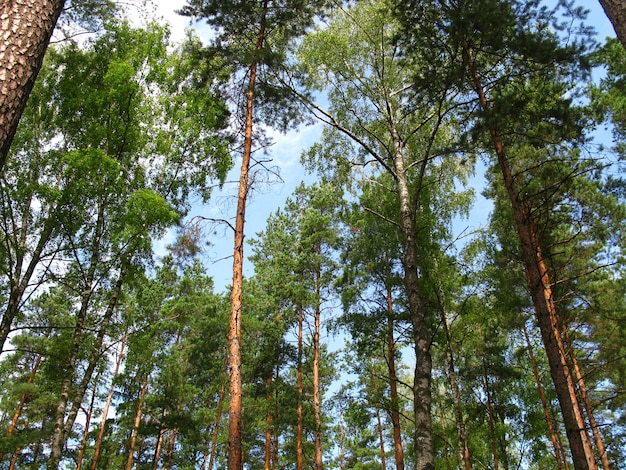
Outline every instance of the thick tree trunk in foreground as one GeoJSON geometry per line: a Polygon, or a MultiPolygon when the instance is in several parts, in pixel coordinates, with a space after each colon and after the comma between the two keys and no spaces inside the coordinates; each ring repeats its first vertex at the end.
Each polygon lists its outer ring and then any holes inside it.
{"type": "Polygon", "coordinates": [[[44,56],[56,23],[66,0],[4,0],[0,9],[0,173],[3,168],[16,130],[29,96],[42,65],[44,56]]]}
{"type": "MultiPolygon", "coordinates": [[[[520,250],[526,273],[528,286],[549,364],[550,371],[559,402],[574,464],[575,470],[594,470],[598,468],[577,397],[573,378],[567,360],[558,324],[552,291],[552,283],[535,228],[531,210],[523,204],[508,161],[500,135],[492,125],[489,130],[505,186],[512,206],[516,229],[520,242],[520,250]]],[[[465,44],[463,50],[463,58],[483,111],[488,116],[492,111],[472,58],[469,45],[465,44]]]]}
{"type": "Polygon", "coordinates": [[[626,0],[599,0],[607,16],[611,22],[618,38],[624,47],[626,48],[626,0]]]}

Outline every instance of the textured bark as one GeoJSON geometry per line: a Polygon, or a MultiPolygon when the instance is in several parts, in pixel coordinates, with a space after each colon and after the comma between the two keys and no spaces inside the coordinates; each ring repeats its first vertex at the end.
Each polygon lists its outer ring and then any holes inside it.
{"type": "Polygon", "coordinates": [[[414,421],[415,425],[414,438],[415,470],[435,470],[432,428],[431,406],[432,400],[431,388],[432,358],[430,347],[432,335],[428,321],[424,299],[419,284],[416,232],[416,215],[411,199],[404,160],[402,141],[392,120],[393,112],[389,111],[390,130],[394,144],[395,153],[394,162],[394,174],[399,197],[400,214],[401,218],[400,225],[403,238],[403,257],[404,283],[408,300],[413,330],[414,347],[416,363],[414,371],[413,396],[414,402],[414,421]]]}
{"type": "MultiPolygon", "coordinates": [[[[249,173],[252,151],[254,104],[258,62],[254,61],[250,64],[246,101],[244,139],[238,194],[238,200],[235,224],[233,265],[233,277],[231,293],[231,311],[228,340],[229,344],[229,362],[230,384],[228,461],[228,470],[243,470],[244,465],[242,439],[242,388],[240,344],[241,336],[243,273],[244,249],[244,231],[246,207],[249,188],[249,173]]],[[[265,0],[256,47],[257,53],[263,50],[265,39],[265,14],[270,0],[265,0]]]]}
{"type": "Polygon", "coordinates": [[[599,0],[607,16],[611,22],[618,38],[624,47],[626,48],[626,0],[599,0]]]}
{"type": "MultiPolygon", "coordinates": [[[[551,375],[560,406],[574,464],[575,470],[597,470],[597,465],[576,393],[575,386],[567,360],[558,324],[552,291],[552,284],[539,239],[535,230],[533,218],[530,209],[523,204],[498,130],[492,124],[489,131],[505,186],[513,211],[515,226],[520,242],[521,255],[526,274],[528,287],[548,360],[551,375]]],[[[463,58],[483,112],[488,117],[491,113],[491,108],[472,58],[469,46],[466,42],[463,49],[463,58]]]]}
{"type": "Polygon", "coordinates": [[[3,168],[18,124],[39,71],[54,28],[66,0],[4,0],[0,9],[0,173],[3,168]]]}

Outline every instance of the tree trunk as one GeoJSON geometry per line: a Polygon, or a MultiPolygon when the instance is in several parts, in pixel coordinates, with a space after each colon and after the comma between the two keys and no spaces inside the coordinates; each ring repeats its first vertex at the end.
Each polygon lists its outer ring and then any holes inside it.
{"type": "Polygon", "coordinates": [[[137,440],[138,430],[141,422],[141,418],[143,409],[143,403],[145,395],[147,390],[148,382],[148,374],[145,374],[143,380],[141,389],[135,418],[132,430],[127,459],[125,470],[132,470],[135,449],[137,440]]]}
{"type": "MultiPolygon", "coordinates": [[[[387,467],[386,462],[386,457],[385,446],[384,433],[380,410],[380,408],[377,404],[376,408],[377,430],[378,433],[381,462],[381,469],[386,470],[387,467]]],[[[377,396],[378,394],[378,383],[375,369],[374,369],[372,361],[370,364],[371,368],[370,372],[372,376],[374,389],[374,395],[377,396]]]]}
{"type": "Polygon", "coordinates": [[[540,397],[544,414],[546,421],[551,442],[554,450],[557,468],[559,470],[565,469],[567,464],[566,462],[565,453],[556,432],[554,420],[552,418],[539,373],[536,360],[526,325],[524,325],[524,333],[531,362],[534,376],[536,384],[540,397]]]}
{"type": "MultiPolygon", "coordinates": [[[[321,273],[318,265],[316,276],[316,304],[314,316],[313,353],[313,403],[315,423],[315,431],[314,435],[315,447],[315,464],[314,466],[315,470],[323,470],[322,451],[322,430],[321,407],[321,396],[319,371],[320,353],[321,306],[321,296],[320,291],[321,273]]],[[[318,244],[316,251],[319,256],[321,248],[318,244]]]]}
{"type": "Polygon", "coordinates": [[[486,404],[488,413],[490,436],[493,459],[493,466],[494,470],[499,470],[499,460],[497,438],[495,428],[495,419],[488,376],[486,362],[486,356],[484,348],[482,352],[483,376],[483,383],[485,392],[486,404]]]}
{"type": "Polygon", "coordinates": [[[164,423],[167,413],[167,408],[163,408],[161,416],[161,420],[159,424],[159,430],[157,440],[153,457],[153,461],[152,470],[157,470],[159,466],[159,462],[160,456],[162,450],[165,431],[164,423]]]}
{"type": "Polygon", "coordinates": [[[121,341],[120,348],[117,355],[116,363],[112,378],[110,387],[102,414],[101,420],[95,446],[93,459],[92,460],[91,470],[96,470],[98,461],[100,454],[109,410],[115,388],[115,379],[119,372],[124,355],[124,351],[127,339],[127,331],[121,341]]]}
{"type": "Polygon", "coordinates": [[[43,62],[43,58],[59,16],[66,0],[11,0],[2,2],[0,9],[0,174],[2,171],[18,124],[43,62]]]}
{"type": "MultiPolygon", "coordinates": [[[[229,330],[229,353],[230,391],[229,418],[228,470],[243,470],[242,425],[242,389],[240,344],[241,336],[244,245],[244,232],[246,205],[249,188],[249,173],[252,151],[254,104],[258,62],[254,60],[250,66],[246,102],[244,140],[238,194],[238,201],[235,225],[233,267],[233,277],[231,295],[231,312],[229,330]]],[[[257,38],[256,52],[260,53],[264,47],[265,35],[265,14],[270,0],[264,0],[263,13],[257,38]]]]}
{"type": "MultiPolygon", "coordinates": [[[[597,466],[576,394],[574,383],[567,361],[559,328],[552,293],[552,285],[549,273],[535,229],[530,209],[524,206],[514,180],[500,135],[495,127],[491,126],[489,130],[503,179],[512,207],[529,289],[548,360],[552,378],[559,401],[575,469],[580,470],[596,470],[597,466]]],[[[492,111],[472,58],[468,43],[463,47],[463,58],[480,103],[483,113],[488,117],[492,111]]]]}
{"type": "Polygon", "coordinates": [[[272,381],[271,375],[267,380],[267,388],[268,390],[266,398],[267,404],[266,419],[265,442],[264,470],[271,470],[272,466],[271,464],[272,460],[272,393],[271,389],[272,381]]]}
{"type": "MultiPolygon", "coordinates": [[[[30,255],[30,259],[25,270],[22,269],[25,253],[16,246],[26,247],[26,241],[27,227],[22,227],[20,240],[15,242],[16,249],[12,250],[8,240],[5,241],[6,249],[9,254],[13,253],[14,267],[13,274],[9,280],[9,294],[6,308],[0,321],[0,352],[3,351],[7,338],[11,330],[12,323],[19,311],[22,298],[24,293],[31,283],[31,279],[36,269],[40,262],[44,250],[58,225],[57,214],[58,205],[51,212],[49,217],[45,221],[35,247],[30,255]]],[[[31,223],[31,217],[25,217],[23,224],[31,223]]]]}
{"type": "Polygon", "coordinates": [[[391,119],[392,114],[390,110],[390,130],[394,146],[394,175],[398,191],[401,221],[400,226],[403,237],[403,259],[404,281],[412,324],[415,356],[416,362],[414,372],[413,394],[414,398],[414,421],[415,427],[414,436],[415,470],[434,470],[434,452],[432,430],[431,404],[432,400],[431,389],[432,360],[431,351],[431,333],[423,297],[419,283],[416,235],[416,214],[411,200],[404,162],[403,146],[395,125],[391,119]]]}
{"type": "Polygon", "coordinates": [[[304,314],[303,309],[300,305],[298,308],[298,333],[297,356],[297,417],[296,434],[295,438],[296,442],[296,470],[303,470],[303,391],[303,330],[304,314]]]}
{"type": "MultiPolygon", "coordinates": [[[[27,400],[30,395],[29,393],[23,393],[20,398],[18,405],[14,413],[10,424],[7,431],[7,437],[11,437],[13,434],[17,425],[17,423],[20,417],[27,400]]],[[[42,355],[39,354],[35,360],[35,362],[32,368],[26,383],[33,383],[38,369],[42,361],[42,355]]],[[[4,455],[1,451],[0,454],[0,461],[3,459],[4,455]]],[[[14,455],[19,455],[19,449],[15,450],[14,455]]]]}
{"type": "Polygon", "coordinates": [[[611,22],[618,38],[624,47],[626,48],[626,0],[599,0],[607,16],[611,22]]]}
{"type": "MultiPolygon", "coordinates": [[[[70,402],[71,406],[64,422],[60,436],[60,449],[64,446],[68,436],[70,435],[82,402],[94,372],[98,364],[102,357],[102,346],[108,325],[113,315],[120,295],[127,271],[128,267],[124,265],[118,275],[118,278],[109,298],[109,302],[101,320],[98,333],[93,344],[88,361],[87,366],[72,398],[70,402]]],[[[65,409],[67,409],[67,400],[65,404],[65,409]]],[[[72,377],[68,374],[71,383],[72,377]]]]}
{"type": "Polygon", "coordinates": [[[79,452],[76,465],[76,470],[81,470],[87,443],[89,433],[89,429],[97,396],[98,384],[100,377],[99,373],[97,378],[96,378],[88,410],[84,410],[86,415],[84,429],[79,452]]]}
{"type": "Polygon", "coordinates": [[[463,463],[464,470],[472,470],[469,445],[463,417],[460,389],[457,378],[455,357],[448,322],[448,317],[443,289],[439,286],[437,289],[437,296],[441,318],[441,323],[444,332],[446,344],[446,358],[447,362],[448,376],[452,393],[453,407],[457,432],[458,445],[457,445],[459,461],[463,463]]]}
{"type": "MultiPolygon", "coordinates": [[[[399,398],[397,389],[398,383],[395,361],[395,357],[396,351],[394,333],[393,302],[393,298],[391,286],[387,285],[387,361],[390,385],[390,398],[391,408],[390,413],[392,422],[394,447],[395,465],[396,470],[404,470],[404,457],[400,419],[399,398]]],[[[391,275],[388,257],[386,263],[386,277],[389,282],[391,275]]]]}

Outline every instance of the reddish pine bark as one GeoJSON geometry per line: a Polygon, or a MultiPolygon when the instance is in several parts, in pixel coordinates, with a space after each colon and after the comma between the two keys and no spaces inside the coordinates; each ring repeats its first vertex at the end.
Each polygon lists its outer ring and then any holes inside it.
{"type": "Polygon", "coordinates": [[[607,16],[611,22],[618,38],[624,47],[626,48],[626,0],[599,0],[607,16]]]}
{"type": "MultiPolygon", "coordinates": [[[[575,470],[597,470],[597,466],[576,393],[575,386],[567,360],[558,324],[556,310],[552,293],[552,283],[535,228],[530,209],[523,204],[513,176],[500,134],[494,126],[490,126],[489,131],[503,179],[513,210],[516,230],[520,241],[521,254],[525,269],[528,286],[549,364],[550,371],[559,402],[574,464],[575,470]]],[[[469,44],[465,43],[463,49],[463,58],[483,112],[488,116],[492,111],[472,58],[469,44]]]]}
{"type": "Polygon", "coordinates": [[[56,23],[66,0],[4,0],[0,9],[0,173],[3,168],[16,130],[29,96],[42,65],[44,56],[56,23]]]}
{"type": "MultiPolygon", "coordinates": [[[[233,277],[231,295],[231,313],[229,329],[229,358],[230,386],[229,423],[228,470],[243,470],[242,425],[242,388],[240,344],[241,332],[244,244],[244,232],[246,205],[249,187],[249,173],[252,151],[254,104],[258,62],[253,61],[249,70],[249,78],[246,99],[244,141],[240,174],[234,241],[233,277]]],[[[257,39],[256,52],[263,50],[265,39],[265,12],[268,7],[269,0],[265,0],[263,7],[263,14],[257,39]]]]}

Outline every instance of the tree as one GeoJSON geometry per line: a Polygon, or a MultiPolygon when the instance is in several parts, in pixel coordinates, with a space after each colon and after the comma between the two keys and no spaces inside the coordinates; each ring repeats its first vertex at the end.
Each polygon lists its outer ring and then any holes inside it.
{"type": "Polygon", "coordinates": [[[230,388],[229,423],[229,470],[243,469],[242,428],[241,334],[245,215],[249,189],[249,175],[252,158],[255,120],[264,115],[270,121],[275,118],[285,127],[293,115],[283,111],[278,111],[285,102],[285,94],[268,82],[263,82],[264,68],[270,69],[280,67],[284,61],[286,46],[311,26],[315,15],[320,13],[327,1],[322,0],[309,1],[297,0],[260,0],[252,2],[221,2],[198,0],[189,0],[180,13],[202,19],[219,30],[215,44],[235,66],[235,73],[244,72],[245,82],[241,89],[241,96],[245,96],[242,117],[241,128],[243,136],[241,166],[239,180],[238,199],[234,227],[233,278],[231,290],[232,308],[229,335],[229,372],[231,380],[230,388]],[[255,112],[255,105],[260,100],[266,106],[255,112]]]}
{"type": "MultiPolygon", "coordinates": [[[[122,289],[152,261],[152,238],[176,223],[189,208],[189,195],[194,192],[208,199],[211,186],[208,182],[222,179],[230,166],[222,131],[228,113],[215,92],[219,78],[204,61],[198,68],[198,41],[191,38],[169,54],[166,29],[153,24],[145,30],[134,30],[126,24],[110,24],[109,30],[87,42],[83,49],[71,42],[51,51],[23,129],[18,131],[16,155],[3,175],[4,228],[2,270],[7,276],[11,298],[2,320],[3,341],[14,326],[15,315],[39,294],[36,289],[45,282],[68,285],[69,295],[75,302],[73,336],[63,338],[71,344],[58,375],[63,381],[56,407],[50,466],[55,468],[62,458],[63,449],[95,372],[101,363],[118,310],[122,289]],[[28,127],[45,116],[45,124],[28,127]],[[78,89],[83,90],[80,98],[74,93],[78,89]],[[20,164],[30,169],[25,175],[20,164]],[[21,191],[24,198],[14,197],[21,191]]],[[[22,319],[29,329],[39,327],[22,319]]]]}
{"type": "MultiPolygon", "coordinates": [[[[595,460],[576,394],[575,385],[559,329],[554,293],[557,280],[549,268],[549,248],[542,241],[532,205],[526,199],[527,174],[521,172],[517,162],[532,146],[546,158],[553,154],[551,144],[566,146],[578,138],[581,124],[580,115],[565,95],[572,77],[585,70],[584,46],[581,41],[561,40],[555,14],[534,4],[492,1],[457,4],[441,1],[421,4],[398,12],[404,19],[409,41],[405,47],[410,55],[417,49],[420,63],[427,58],[433,58],[433,69],[446,74],[444,79],[457,83],[461,92],[472,91],[481,112],[477,115],[480,132],[489,138],[513,211],[514,228],[518,235],[528,288],[542,334],[574,459],[575,468],[596,468],[595,460]],[[432,44],[447,44],[446,53],[437,58],[423,43],[424,36],[432,38],[432,44]],[[460,64],[458,68],[448,66],[451,59],[460,64]],[[496,17],[501,28],[494,28],[492,22],[496,17]],[[556,24],[553,30],[545,29],[545,24],[556,24]],[[418,24],[426,25],[426,32],[418,28],[418,24]],[[514,95],[515,103],[509,101],[514,95]]],[[[417,79],[418,85],[429,86],[436,76],[426,73],[417,79]]]]}
{"type": "Polygon", "coordinates": [[[389,177],[382,181],[388,191],[396,197],[394,218],[372,207],[373,212],[379,214],[400,232],[403,284],[411,321],[413,345],[416,358],[413,384],[415,425],[413,443],[417,469],[434,469],[431,405],[432,342],[435,326],[429,295],[425,288],[426,257],[421,257],[422,251],[437,250],[445,232],[438,232],[433,223],[434,200],[441,196],[432,180],[446,181],[446,185],[457,175],[462,176],[466,168],[454,158],[444,158],[453,155],[455,147],[448,90],[443,88],[436,96],[427,97],[413,92],[409,85],[411,72],[400,59],[394,38],[397,27],[384,2],[363,2],[348,10],[339,9],[329,27],[306,38],[299,52],[303,68],[310,77],[309,86],[319,90],[327,90],[331,109],[326,110],[302,96],[313,114],[328,125],[322,142],[313,146],[307,156],[313,166],[341,183],[350,178],[350,169],[357,168],[367,179],[383,173],[389,177]]]}

